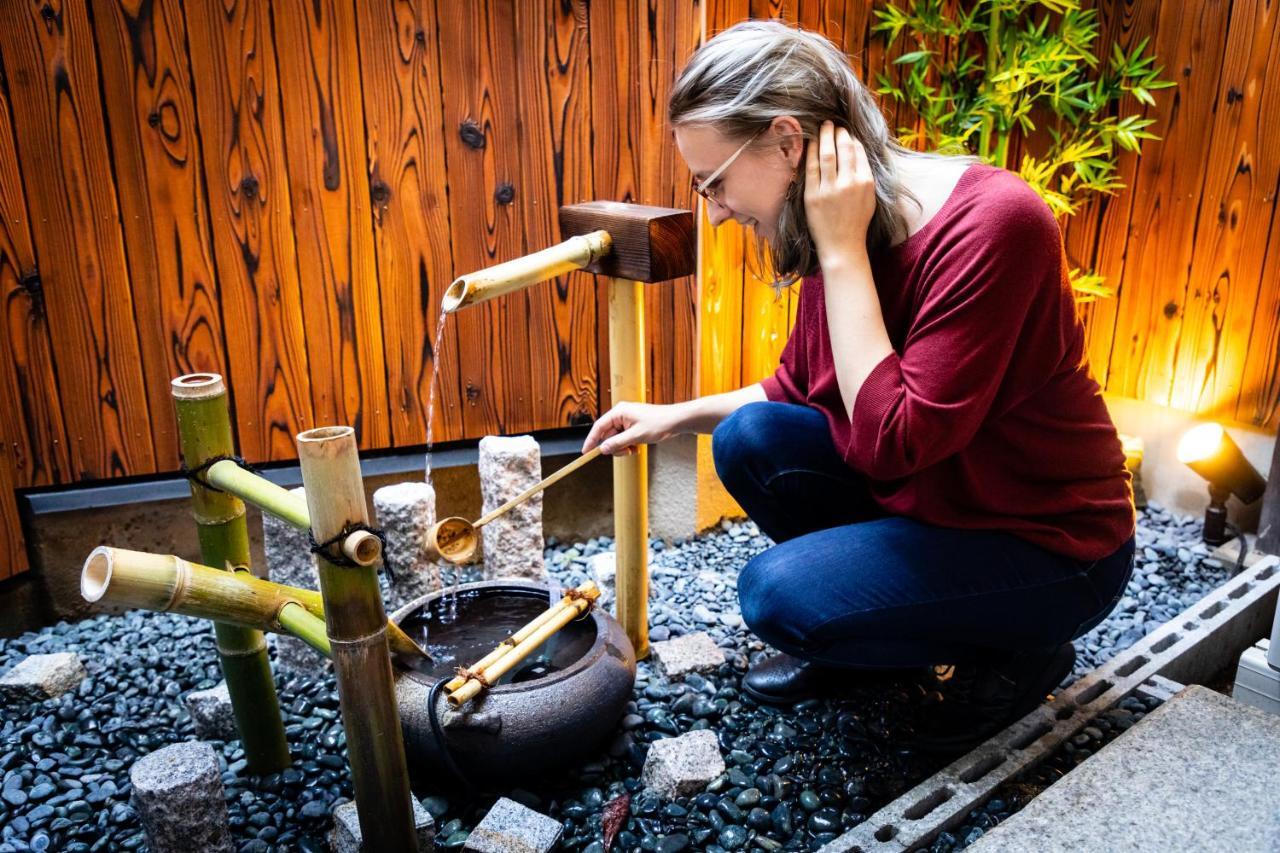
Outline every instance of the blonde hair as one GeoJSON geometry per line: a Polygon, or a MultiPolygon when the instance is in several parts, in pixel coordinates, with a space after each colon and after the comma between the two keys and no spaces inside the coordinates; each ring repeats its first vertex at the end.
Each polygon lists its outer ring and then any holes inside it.
{"type": "MultiPolygon", "coordinates": [[[[870,249],[891,245],[896,235],[906,235],[906,222],[899,205],[904,198],[920,206],[919,200],[903,185],[890,156],[937,158],[944,155],[919,153],[901,145],[893,136],[875,98],[858,77],[845,54],[825,36],[778,22],[749,20],[733,26],[714,36],[694,53],[674,84],[668,103],[668,121],[673,126],[711,126],[730,139],[741,142],[759,135],[758,146],[776,117],[792,116],[799,122],[805,139],[815,140],[824,121],[846,128],[864,147],[875,181],[877,204],[866,238],[870,249]]],[[[806,223],[803,196],[805,172],[802,162],[783,206],[774,238],[767,243],[768,261],[763,257],[766,246],[756,242],[761,271],[772,266],[776,286],[784,286],[819,270],[817,252],[806,223]]]]}

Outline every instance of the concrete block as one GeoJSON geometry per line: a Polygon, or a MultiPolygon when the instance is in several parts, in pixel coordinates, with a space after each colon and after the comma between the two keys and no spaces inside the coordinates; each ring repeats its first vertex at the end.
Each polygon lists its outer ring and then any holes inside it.
{"type": "Polygon", "coordinates": [[[1189,686],[1071,772],[969,848],[977,853],[1035,850],[1044,853],[1092,850],[1274,850],[1280,842],[1280,786],[1275,785],[1275,768],[1280,765],[1280,717],[1244,705],[1207,688],[1189,686]]]}
{"type": "MultiPolygon", "coordinates": [[[[540,493],[506,514],[481,528],[485,578],[517,577],[543,581],[546,577],[543,552],[542,494],[540,493]]],[[[539,446],[531,436],[500,437],[486,436],[480,440],[478,463],[482,497],[482,513],[488,513],[537,483],[542,478],[539,446]]]]}
{"type": "Polygon", "coordinates": [[[691,672],[705,673],[714,671],[726,661],[724,652],[709,635],[703,632],[694,632],[671,640],[655,642],[651,645],[651,651],[664,674],[673,679],[691,672]]]}
{"type": "MultiPolygon", "coordinates": [[[[263,526],[263,543],[267,566],[267,577],[274,582],[291,586],[319,590],[319,580],[314,557],[310,551],[309,533],[293,526],[264,512],[262,516],[263,526]]],[[[271,635],[270,641],[276,648],[276,663],[280,668],[294,672],[316,674],[324,671],[329,665],[328,661],[301,641],[290,636],[271,635]]],[[[302,497],[306,494],[301,486],[290,490],[292,494],[302,497]]]]}
{"type": "Polygon", "coordinates": [[[721,755],[716,734],[709,730],[696,730],[677,737],[660,739],[651,743],[642,772],[642,782],[645,788],[667,799],[696,794],[726,770],[726,766],[721,755]]]}
{"type": "Polygon", "coordinates": [[[427,482],[411,481],[383,487],[374,492],[373,499],[377,522],[386,535],[385,557],[391,568],[394,580],[389,579],[390,599],[387,610],[393,610],[441,588],[440,568],[426,555],[425,534],[436,519],[434,489],[427,482]]]}
{"type": "Polygon", "coordinates": [[[132,801],[142,823],[150,850],[154,853],[189,853],[193,851],[233,851],[234,847],[229,830],[224,791],[217,754],[207,742],[187,742],[168,746],[140,758],[131,766],[132,801]]]}
{"type": "Polygon", "coordinates": [[[212,689],[190,692],[184,699],[184,703],[195,727],[196,736],[202,740],[232,740],[239,737],[228,687],[224,680],[212,689]]]}
{"type": "Polygon", "coordinates": [[[562,830],[560,822],[503,796],[499,799],[469,835],[463,849],[480,853],[546,853],[554,848],[562,830]]]}
{"type": "Polygon", "coordinates": [[[1280,672],[1270,666],[1268,662],[1269,640],[1263,639],[1243,653],[1239,660],[1232,696],[1238,701],[1273,714],[1280,714],[1280,672]]]}
{"type": "Polygon", "coordinates": [[[56,698],[77,687],[87,674],[80,659],[75,653],[62,652],[50,654],[32,655],[22,660],[0,679],[0,701],[14,704],[56,698]]]}
{"type": "MultiPolygon", "coordinates": [[[[376,853],[364,849],[356,804],[354,801],[348,801],[335,808],[333,814],[334,824],[328,835],[329,848],[334,853],[376,853]]],[[[412,806],[419,851],[430,851],[434,849],[435,827],[433,817],[416,798],[412,798],[412,806]]]]}
{"type": "Polygon", "coordinates": [[[649,447],[649,535],[670,542],[677,539],[687,539],[697,533],[699,488],[697,435],[679,435],[649,447]]]}

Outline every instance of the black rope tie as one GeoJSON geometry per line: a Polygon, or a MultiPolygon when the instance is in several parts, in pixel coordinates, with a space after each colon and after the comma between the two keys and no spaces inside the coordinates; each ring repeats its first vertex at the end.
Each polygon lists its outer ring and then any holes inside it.
{"type": "Polygon", "coordinates": [[[183,462],[180,469],[181,474],[187,479],[210,491],[220,493],[227,493],[223,490],[218,488],[207,481],[204,476],[213,465],[222,461],[231,461],[241,468],[252,473],[260,474],[259,470],[241,457],[233,455],[218,455],[209,458],[200,465],[190,468],[183,462]]]}
{"type": "Polygon", "coordinates": [[[383,530],[364,523],[353,522],[347,525],[339,532],[323,542],[317,542],[312,533],[308,533],[311,553],[321,556],[333,565],[345,568],[365,568],[342,552],[341,543],[354,532],[361,531],[370,533],[378,539],[381,545],[382,557],[382,565],[391,581],[395,583],[395,575],[386,551],[386,536],[383,530]]]}

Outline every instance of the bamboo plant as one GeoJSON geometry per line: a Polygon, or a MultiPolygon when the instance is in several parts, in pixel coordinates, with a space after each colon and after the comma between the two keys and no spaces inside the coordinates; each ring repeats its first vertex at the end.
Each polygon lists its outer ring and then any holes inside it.
{"type": "MultiPolygon", "coordinates": [[[[890,47],[901,37],[913,42],[893,63],[904,68],[897,84],[886,73],[878,73],[879,92],[911,107],[919,119],[918,126],[898,129],[902,143],[952,153],[971,153],[996,166],[1015,169],[1059,217],[1074,215],[1091,196],[1116,193],[1125,187],[1117,168],[1118,148],[1137,153],[1142,140],[1159,138],[1147,130],[1155,121],[1138,113],[1126,113],[1121,102],[1127,94],[1143,105],[1156,106],[1151,92],[1177,84],[1161,78],[1145,37],[1130,52],[1113,43],[1104,63],[1094,50],[1099,31],[1096,9],[1081,9],[1078,0],[976,0],[951,13],[945,0],[911,0],[901,4],[890,1],[877,10],[873,32],[882,34],[890,47]],[[1016,134],[1029,135],[1037,129],[1042,121],[1049,140],[1044,150],[1023,150],[1018,164],[1010,163],[1010,143],[1016,134]]],[[[1072,284],[1080,301],[1115,295],[1101,276],[1072,269],[1072,284]]]]}
{"type": "MultiPolygon", "coordinates": [[[[290,766],[291,760],[263,631],[222,622],[215,622],[216,645],[249,769],[255,773],[273,773],[290,766]]],[[[213,374],[192,374],[176,378],[171,384],[183,460],[188,469],[197,469],[217,457],[235,454],[223,377],[213,374]]],[[[192,510],[197,525],[203,562],[220,569],[250,564],[249,541],[244,504],[235,496],[207,488],[193,478],[191,482],[192,510]]]]}

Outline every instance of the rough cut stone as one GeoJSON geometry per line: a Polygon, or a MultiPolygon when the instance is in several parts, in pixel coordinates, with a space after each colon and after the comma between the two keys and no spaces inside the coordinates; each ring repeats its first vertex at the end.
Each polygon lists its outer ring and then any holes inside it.
{"type": "Polygon", "coordinates": [[[425,482],[411,481],[383,487],[374,492],[373,501],[378,524],[387,536],[385,556],[395,580],[389,582],[388,610],[394,610],[411,601],[441,589],[440,568],[426,556],[425,536],[429,527],[435,522],[435,496],[433,487],[425,482]]]}
{"type": "Polygon", "coordinates": [[[703,632],[696,632],[669,640],[652,643],[651,651],[662,670],[668,677],[679,677],[691,672],[712,672],[725,662],[724,652],[709,635],[703,632]]]}
{"type": "MultiPolygon", "coordinates": [[[[543,552],[542,492],[481,528],[485,578],[518,577],[543,581],[546,577],[543,552]]],[[[481,483],[483,513],[488,513],[537,483],[541,478],[540,445],[530,436],[501,437],[488,435],[480,440],[478,469],[481,483]]]]}
{"type": "Polygon", "coordinates": [[[1280,840],[1280,788],[1275,783],[1275,772],[1280,763],[1280,717],[1245,705],[1201,686],[1189,686],[1075,769],[968,849],[985,853],[996,851],[1166,850],[1275,850],[1280,840]]]}
{"type": "Polygon", "coordinates": [[[553,849],[562,831],[560,822],[505,797],[499,799],[482,820],[471,832],[463,849],[480,853],[544,853],[553,849]]]}
{"type": "Polygon", "coordinates": [[[13,703],[45,700],[49,698],[56,698],[77,687],[87,674],[82,663],[76,653],[62,652],[60,653],[33,655],[22,660],[0,679],[0,700],[13,703]]]}
{"type": "Polygon", "coordinates": [[[239,737],[228,687],[225,681],[211,689],[189,692],[184,701],[188,712],[194,724],[197,737],[202,740],[232,740],[239,737]]]}
{"type": "MultiPolygon", "coordinates": [[[[319,590],[319,580],[314,558],[310,551],[309,534],[269,514],[263,512],[264,547],[270,580],[276,583],[315,590],[319,590]]],[[[276,662],[281,668],[297,672],[316,673],[322,672],[330,666],[329,661],[301,641],[293,637],[272,634],[270,640],[276,650],[276,662]]],[[[305,497],[304,488],[298,487],[289,491],[299,497],[305,497]]]]}
{"type": "Polygon", "coordinates": [[[616,553],[611,551],[594,554],[587,559],[587,571],[601,591],[601,597],[598,603],[603,607],[608,606],[613,600],[616,594],[616,580],[617,568],[616,553]]]}
{"type": "Polygon", "coordinates": [[[203,742],[187,742],[168,746],[147,755],[135,762],[130,771],[133,804],[142,822],[150,850],[154,853],[190,853],[194,851],[233,851],[234,847],[230,834],[218,759],[212,746],[203,742]]]}
{"type": "MultiPolygon", "coordinates": [[[[338,806],[333,812],[334,824],[328,835],[329,848],[333,853],[374,853],[363,848],[357,808],[355,801],[348,801],[338,806]]],[[[433,817],[416,798],[411,798],[419,851],[429,851],[434,849],[435,826],[433,817]]]]}
{"type": "Polygon", "coordinates": [[[696,730],[674,738],[664,738],[652,742],[642,772],[642,782],[645,788],[666,799],[694,795],[725,771],[726,767],[720,752],[716,734],[709,730],[696,730]]]}

